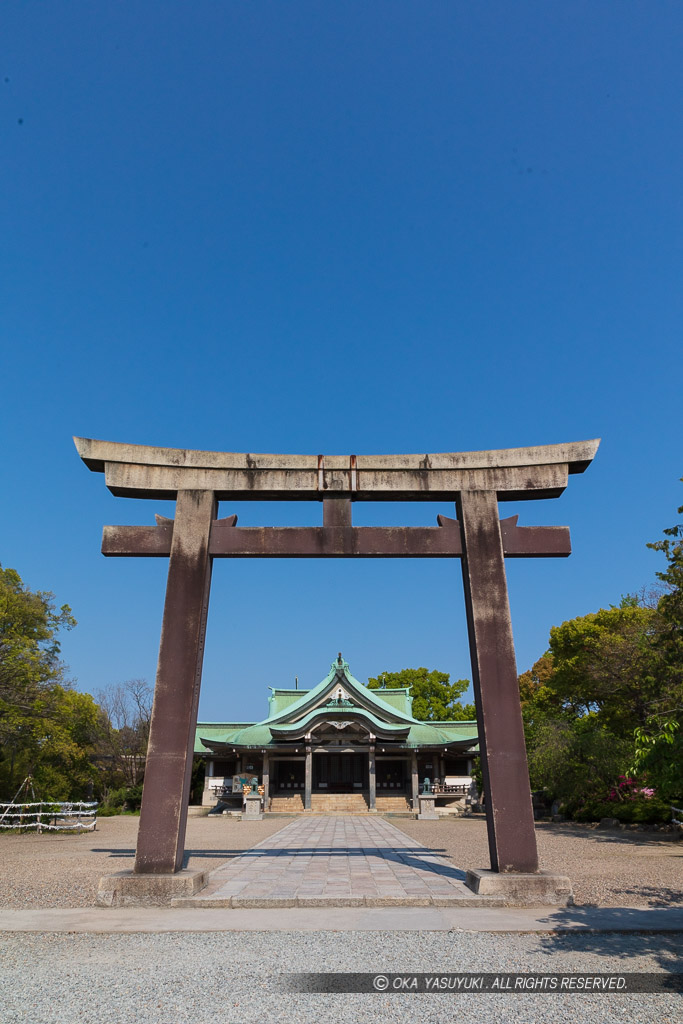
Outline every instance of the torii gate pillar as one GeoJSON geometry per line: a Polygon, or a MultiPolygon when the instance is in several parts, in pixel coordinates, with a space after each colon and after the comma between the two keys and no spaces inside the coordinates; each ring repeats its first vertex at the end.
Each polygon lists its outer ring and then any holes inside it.
{"type": "Polygon", "coordinates": [[[457,504],[463,542],[462,569],[477,719],[482,725],[479,739],[492,871],[536,872],[538,861],[514,647],[498,509],[495,492],[465,492],[460,494],[457,504]]]}
{"type": "Polygon", "coordinates": [[[182,867],[189,800],[212,565],[209,549],[211,523],[216,517],[217,505],[212,491],[186,490],[178,493],[169,562],[169,568],[146,766],[135,866],[137,873],[163,873],[179,871],[182,867]]]}

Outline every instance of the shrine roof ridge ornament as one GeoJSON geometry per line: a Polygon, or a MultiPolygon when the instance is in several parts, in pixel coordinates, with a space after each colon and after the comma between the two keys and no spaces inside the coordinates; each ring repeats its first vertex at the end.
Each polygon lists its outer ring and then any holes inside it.
{"type": "Polygon", "coordinates": [[[451,499],[463,491],[496,491],[500,500],[517,500],[559,496],[567,485],[568,474],[584,472],[596,454],[600,439],[540,446],[468,452],[372,455],[300,455],[221,452],[146,446],[74,437],[78,453],[91,471],[104,473],[107,487],[117,496],[172,500],[182,490],[212,490],[219,500],[315,500],[336,495],[361,500],[430,500],[451,499]]]}

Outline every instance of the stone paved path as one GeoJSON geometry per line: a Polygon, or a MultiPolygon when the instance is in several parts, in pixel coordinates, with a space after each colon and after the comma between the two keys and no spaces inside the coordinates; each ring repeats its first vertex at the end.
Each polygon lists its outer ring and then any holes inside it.
{"type": "Polygon", "coordinates": [[[490,897],[476,897],[464,884],[465,872],[408,836],[384,819],[370,816],[346,816],[342,817],[301,817],[249,850],[212,872],[208,887],[193,898],[174,901],[175,905],[252,907],[338,905],[344,906],[439,905],[497,906],[497,901],[490,897]]]}

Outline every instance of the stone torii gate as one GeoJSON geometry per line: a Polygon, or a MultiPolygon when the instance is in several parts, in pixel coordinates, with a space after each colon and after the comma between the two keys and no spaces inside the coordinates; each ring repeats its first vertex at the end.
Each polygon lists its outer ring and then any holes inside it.
{"type": "Polygon", "coordinates": [[[500,521],[497,502],[558,497],[568,484],[568,475],[585,471],[597,451],[599,440],[515,449],[423,455],[351,456],[272,455],[171,449],[74,438],[78,453],[90,470],[104,473],[107,487],[116,496],[176,500],[175,520],[157,516],[157,526],[104,526],[102,552],[109,556],[169,557],[169,568],[134,874],[173,875],[182,868],[194,743],[213,558],[255,557],[448,557],[461,559],[486,805],[491,870],[500,873],[536,873],[538,863],[504,561],[505,557],[564,557],[571,553],[568,527],[519,527],[516,516],[500,521]],[[236,527],[237,517],[216,518],[219,500],[322,500],[322,527],[236,527]],[[353,501],[454,501],[458,519],[439,516],[437,527],[353,527],[353,501]]]}

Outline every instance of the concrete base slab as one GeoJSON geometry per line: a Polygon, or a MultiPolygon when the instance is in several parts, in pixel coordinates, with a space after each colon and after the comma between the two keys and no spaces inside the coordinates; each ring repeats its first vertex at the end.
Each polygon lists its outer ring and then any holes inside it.
{"type": "Polygon", "coordinates": [[[298,896],[295,902],[297,907],[309,908],[322,907],[358,907],[366,905],[363,897],[341,897],[318,895],[316,896],[298,896]]]}
{"type": "MultiPolygon", "coordinates": [[[[494,896],[478,896],[463,888],[463,895],[422,897],[401,896],[397,897],[363,896],[343,896],[329,895],[285,897],[246,897],[215,894],[202,894],[196,897],[174,897],[169,904],[172,908],[199,909],[277,910],[284,908],[312,909],[325,907],[330,909],[345,908],[424,908],[428,907],[451,908],[503,908],[512,904],[506,898],[494,896]]],[[[538,900],[535,905],[542,905],[538,900]]]]}
{"type": "Polygon", "coordinates": [[[573,902],[573,897],[571,883],[568,877],[545,871],[534,873],[514,873],[496,872],[489,869],[467,869],[465,885],[479,896],[495,897],[504,901],[504,905],[515,906],[567,906],[573,902]]]}
{"type": "Polygon", "coordinates": [[[107,908],[0,909],[0,932],[79,933],[137,933],[249,931],[443,931],[461,931],[507,933],[608,932],[633,933],[683,933],[683,907],[606,907],[580,906],[540,909],[508,908],[500,909],[472,908],[468,905],[461,908],[366,908],[291,908],[286,915],[277,909],[184,909],[131,907],[118,909],[107,908]]]}
{"type": "Polygon", "coordinates": [[[185,869],[173,874],[137,874],[131,871],[124,871],[104,876],[100,879],[97,894],[97,904],[102,907],[160,907],[171,906],[173,899],[180,897],[192,897],[207,885],[208,875],[207,871],[189,870],[185,869]]]}

